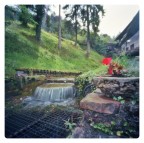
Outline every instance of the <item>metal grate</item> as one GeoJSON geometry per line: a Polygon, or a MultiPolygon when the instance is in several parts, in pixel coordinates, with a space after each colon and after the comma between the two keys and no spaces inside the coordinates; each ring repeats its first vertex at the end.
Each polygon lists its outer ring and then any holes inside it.
{"type": "Polygon", "coordinates": [[[76,123],[78,122],[81,115],[79,113],[69,112],[70,111],[56,110],[58,111],[48,112],[50,113],[38,112],[27,111],[19,112],[14,112],[7,115],[6,114],[5,121],[5,136],[8,138],[65,138],[69,135],[69,131],[64,124],[66,119],[66,122],[69,118],[71,123],[72,122],[76,123]]]}

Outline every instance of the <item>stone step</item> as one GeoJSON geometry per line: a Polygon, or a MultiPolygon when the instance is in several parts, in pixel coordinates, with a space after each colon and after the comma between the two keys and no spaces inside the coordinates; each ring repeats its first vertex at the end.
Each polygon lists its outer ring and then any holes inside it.
{"type": "Polygon", "coordinates": [[[110,98],[106,97],[103,95],[99,96],[99,94],[97,93],[91,93],[89,94],[84,98],[80,101],[80,108],[85,109],[91,110],[94,111],[101,113],[113,114],[117,112],[119,109],[121,103],[110,98]]]}

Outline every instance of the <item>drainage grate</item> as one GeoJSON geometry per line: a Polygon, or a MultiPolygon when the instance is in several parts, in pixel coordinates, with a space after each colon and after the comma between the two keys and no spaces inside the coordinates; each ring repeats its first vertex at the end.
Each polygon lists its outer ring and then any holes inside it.
{"type": "Polygon", "coordinates": [[[14,112],[10,114],[6,115],[5,120],[5,136],[8,138],[65,138],[69,135],[69,131],[64,124],[65,122],[64,120],[68,121],[69,119],[70,121],[71,122],[78,123],[79,120],[81,116],[79,113],[72,112],[60,110],[56,110],[58,111],[48,112],[50,113],[38,112],[27,111],[19,112],[14,112]]]}

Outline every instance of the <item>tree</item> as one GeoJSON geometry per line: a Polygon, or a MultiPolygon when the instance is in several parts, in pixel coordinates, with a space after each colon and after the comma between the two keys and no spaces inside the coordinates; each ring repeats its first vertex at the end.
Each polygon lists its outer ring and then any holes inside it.
{"type": "Polygon", "coordinates": [[[42,21],[45,11],[45,5],[37,5],[35,6],[36,12],[36,18],[35,19],[37,23],[36,28],[36,40],[39,41],[40,41],[41,35],[41,31],[42,21]]]}
{"type": "Polygon", "coordinates": [[[70,10],[70,12],[66,13],[66,18],[68,18],[74,22],[75,28],[75,47],[77,44],[77,39],[78,27],[79,21],[78,23],[78,18],[80,15],[80,7],[82,6],[78,5],[71,5],[73,6],[69,5],[65,5],[63,8],[63,9],[68,10],[70,10]]]}
{"type": "Polygon", "coordinates": [[[82,18],[82,20],[85,27],[86,24],[87,30],[87,51],[86,56],[89,57],[90,53],[90,47],[91,49],[90,40],[90,26],[96,35],[99,30],[98,28],[100,21],[100,11],[103,16],[105,12],[104,11],[103,6],[99,5],[83,5],[82,8],[81,12],[82,18]]]}
{"type": "Polygon", "coordinates": [[[58,49],[61,49],[61,5],[59,5],[59,25],[58,38],[59,36],[58,45],[58,49]]]}
{"type": "Polygon", "coordinates": [[[20,14],[19,19],[22,23],[23,26],[27,27],[27,25],[30,21],[30,23],[35,23],[35,22],[32,15],[29,10],[29,6],[25,5],[19,5],[20,10],[20,14]]]}
{"type": "Polygon", "coordinates": [[[105,34],[103,34],[95,36],[94,32],[93,34],[92,32],[90,36],[91,37],[90,41],[91,47],[94,51],[95,50],[100,54],[106,56],[107,54],[107,49],[108,43],[112,41],[111,37],[109,35],[105,34]]]}
{"type": "MultiPolygon", "coordinates": [[[[74,25],[71,20],[67,20],[65,19],[63,20],[62,21],[62,33],[68,35],[66,34],[73,36],[75,36],[75,31],[73,29],[75,28],[74,25]]],[[[64,36],[64,35],[63,34],[63,36],[64,36]]],[[[72,39],[71,38],[71,40],[72,40],[72,39]]]]}

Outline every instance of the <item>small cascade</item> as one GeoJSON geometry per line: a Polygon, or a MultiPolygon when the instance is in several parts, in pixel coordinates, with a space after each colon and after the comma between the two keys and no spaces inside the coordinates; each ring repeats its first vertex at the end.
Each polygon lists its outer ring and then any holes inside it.
{"type": "Polygon", "coordinates": [[[45,101],[56,102],[60,102],[65,100],[69,98],[74,98],[75,94],[75,90],[73,86],[71,85],[73,84],[65,84],[67,85],[61,84],[55,84],[57,83],[53,84],[51,83],[50,85],[49,83],[47,87],[43,86],[41,86],[37,87],[35,91],[33,96],[35,100],[45,101]],[[52,87],[53,86],[55,87],[52,87]]]}
{"type": "Polygon", "coordinates": [[[24,107],[29,108],[37,106],[39,106],[43,107],[52,104],[65,106],[69,105],[73,105],[75,102],[74,98],[76,94],[76,90],[74,86],[74,84],[70,83],[44,83],[46,84],[37,87],[34,92],[32,96],[30,96],[23,100],[23,104],[27,106],[24,107]]]}

